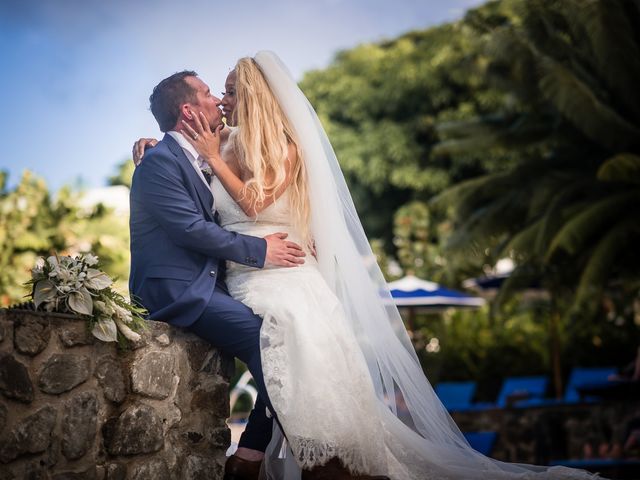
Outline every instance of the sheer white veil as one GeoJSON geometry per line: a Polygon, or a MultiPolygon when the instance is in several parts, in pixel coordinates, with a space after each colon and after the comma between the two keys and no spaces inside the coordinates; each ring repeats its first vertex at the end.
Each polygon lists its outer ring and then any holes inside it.
{"type": "MultiPolygon", "coordinates": [[[[537,472],[550,473],[545,468],[502,463],[483,456],[472,449],[438,398],[425,376],[361,224],[336,156],[315,112],[286,67],[274,53],[261,50],[254,58],[295,132],[307,171],[313,235],[316,245],[322,276],[340,300],[366,360],[371,378],[381,405],[381,414],[385,428],[398,445],[398,456],[424,457],[424,464],[417,458],[408,461],[429,465],[432,473],[439,471],[438,478],[500,478],[516,478],[537,472]]],[[[579,472],[552,468],[556,473],[552,478],[573,477],[579,472]]],[[[580,479],[586,474],[579,471],[580,479]]]]}

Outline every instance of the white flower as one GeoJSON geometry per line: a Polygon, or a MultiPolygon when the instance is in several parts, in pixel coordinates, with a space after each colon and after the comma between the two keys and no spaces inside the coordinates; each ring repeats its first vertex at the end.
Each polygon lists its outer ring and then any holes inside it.
{"type": "Polygon", "coordinates": [[[84,257],[84,263],[89,266],[92,266],[97,265],[98,261],[98,257],[91,254],[92,253],[86,253],[84,257]]]}
{"type": "Polygon", "coordinates": [[[115,321],[119,330],[129,341],[137,342],[141,337],[140,335],[132,330],[123,322],[116,316],[115,321]]]}
{"type": "Polygon", "coordinates": [[[113,307],[116,318],[127,323],[131,321],[130,311],[126,309],[115,303],[114,302],[113,307]]]}
{"type": "Polygon", "coordinates": [[[63,268],[59,268],[57,274],[58,272],[58,277],[61,281],[66,283],[74,281],[74,277],[72,273],[72,272],[67,269],[63,268]]]}

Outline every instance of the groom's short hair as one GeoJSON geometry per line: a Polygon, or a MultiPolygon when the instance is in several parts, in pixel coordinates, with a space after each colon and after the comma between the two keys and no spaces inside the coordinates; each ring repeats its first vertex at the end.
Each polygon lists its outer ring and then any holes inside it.
{"type": "Polygon", "coordinates": [[[197,72],[185,70],[174,74],[162,80],[153,90],[152,94],[149,98],[151,111],[159,125],[161,132],[167,132],[174,128],[180,115],[180,107],[185,103],[190,102],[195,103],[197,91],[186,81],[186,77],[197,77],[197,72]]]}

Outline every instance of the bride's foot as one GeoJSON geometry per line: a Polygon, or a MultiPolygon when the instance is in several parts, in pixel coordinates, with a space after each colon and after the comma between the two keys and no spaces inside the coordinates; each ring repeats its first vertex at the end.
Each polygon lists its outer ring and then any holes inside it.
{"type": "Polygon", "coordinates": [[[246,460],[236,455],[232,455],[227,460],[225,464],[224,475],[223,480],[258,480],[262,461],[260,460],[246,460]]]}
{"type": "Polygon", "coordinates": [[[341,463],[337,458],[333,458],[323,466],[315,467],[310,470],[303,470],[301,478],[303,480],[391,480],[386,476],[356,475],[352,475],[341,463]]]}

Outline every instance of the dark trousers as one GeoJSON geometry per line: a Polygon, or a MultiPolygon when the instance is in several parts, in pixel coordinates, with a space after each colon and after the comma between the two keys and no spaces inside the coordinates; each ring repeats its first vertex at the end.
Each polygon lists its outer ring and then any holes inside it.
{"type": "Polygon", "coordinates": [[[224,352],[238,358],[246,364],[256,383],[258,396],[238,446],[261,451],[265,451],[272,435],[272,418],[268,418],[266,414],[266,408],[273,412],[264,383],[261,361],[259,338],[262,319],[251,311],[248,307],[232,298],[229,294],[224,283],[218,282],[211,300],[198,320],[189,327],[190,330],[224,352]]]}

